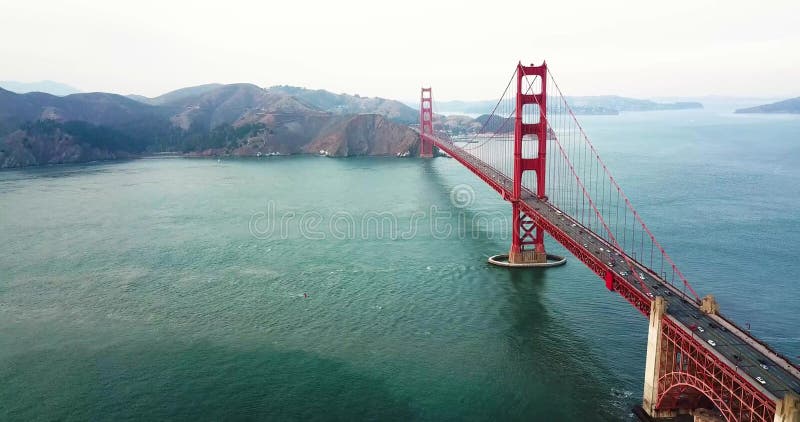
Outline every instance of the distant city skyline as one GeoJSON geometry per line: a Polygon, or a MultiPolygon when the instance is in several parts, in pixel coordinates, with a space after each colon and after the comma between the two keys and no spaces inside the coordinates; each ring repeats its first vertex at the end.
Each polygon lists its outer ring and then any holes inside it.
{"type": "Polygon", "coordinates": [[[800,14],[800,2],[774,1],[765,6],[749,2],[687,1],[656,3],[615,1],[536,4],[508,0],[472,7],[456,2],[405,1],[392,9],[354,1],[331,3],[292,2],[272,4],[234,0],[223,2],[158,2],[149,0],[127,4],[94,0],[29,2],[10,0],[0,7],[0,54],[3,58],[0,79],[27,82],[50,80],[73,86],[80,90],[156,96],[175,89],[199,84],[246,82],[265,87],[284,84],[344,93],[407,100],[415,99],[421,86],[433,86],[436,99],[485,100],[499,97],[517,61],[539,64],[545,58],[566,95],[620,95],[639,98],[716,96],[776,98],[800,97],[800,86],[795,79],[800,67],[800,29],[794,22],[800,14]]]}

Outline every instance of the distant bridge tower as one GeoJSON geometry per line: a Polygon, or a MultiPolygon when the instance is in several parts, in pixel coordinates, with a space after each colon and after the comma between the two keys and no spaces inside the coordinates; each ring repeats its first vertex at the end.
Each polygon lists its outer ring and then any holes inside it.
{"type": "MultiPolygon", "coordinates": [[[[433,125],[432,94],[432,88],[421,88],[421,95],[420,122],[420,134],[425,135],[434,136],[433,125]]],[[[424,136],[420,136],[420,157],[425,158],[433,158],[433,142],[424,136]]]]}
{"type": "Polygon", "coordinates": [[[548,125],[547,118],[547,96],[546,92],[547,70],[546,61],[540,66],[524,66],[520,63],[517,70],[517,87],[514,138],[513,175],[513,187],[511,200],[513,209],[512,242],[508,259],[510,264],[547,264],[547,256],[544,245],[544,229],[536,224],[521,211],[520,204],[522,197],[522,176],[525,171],[534,171],[536,175],[536,194],[538,198],[546,200],[545,187],[545,178],[548,125]],[[523,138],[527,135],[537,136],[537,157],[523,157],[523,138]],[[541,83],[540,93],[525,94],[523,90],[523,82],[526,77],[536,77],[535,83],[541,83]],[[538,107],[538,122],[523,122],[523,114],[526,105],[538,107]]]}

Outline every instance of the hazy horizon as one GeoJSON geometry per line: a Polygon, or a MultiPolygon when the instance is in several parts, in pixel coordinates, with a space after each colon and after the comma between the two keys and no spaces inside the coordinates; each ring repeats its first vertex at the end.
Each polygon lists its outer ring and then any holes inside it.
{"type": "Polygon", "coordinates": [[[545,58],[566,95],[617,95],[639,98],[697,98],[707,96],[786,98],[800,96],[800,87],[794,79],[800,64],[800,29],[793,22],[800,13],[798,2],[776,1],[765,7],[749,2],[711,2],[675,1],[667,5],[618,1],[531,5],[515,0],[466,9],[462,3],[409,1],[392,10],[367,8],[358,2],[265,4],[240,0],[224,2],[159,2],[147,0],[126,7],[116,2],[85,0],[65,4],[50,0],[35,3],[7,1],[0,16],[0,33],[7,41],[0,46],[4,62],[0,80],[29,81],[52,80],[89,92],[99,91],[154,97],[178,88],[209,83],[247,82],[266,87],[283,84],[364,96],[414,100],[421,85],[433,87],[439,99],[484,100],[499,97],[517,61],[539,64],[545,58]],[[521,21],[517,16],[541,14],[548,18],[521,21]]]}
{"type": "MultiPolygon", "coordinates": [[[[98,91],[86,91],[74,86],[51,80],[31,81],[10,81],[0,80],[0,88],[17,93],[38,92],[44,92],[59,96],[70,95],[66,94],[53,93],[46,90],[35,90],[29,88],[39,85],[59,85],[55,88],[67,88],[75,90],[75,93],[83,93],[100,92],[98,91]],[[29,89],[20,89],[23,86],[29,89]],[[5,84],[14,84],[8,86],[5,84]]],[[[643,97],[630,97],[633,98],[668,102],[673,101],[698,100],[732,102],[770,100],[780,100],[784,97],[764,96],[766,97],[734,96],[702,95],[700,96],[665,96],[643,97]]],[[[474,99],[466,100],[458,98],[450,99],[436,99],[440,102],[462,102],[469,103],[476,102],[497,101],[497,99],[474,99]]],[[[417,99],[399,98],[385,98],[391,100],[396,100],[407,105],[416,104],[419,100],[417,99]]],[[[220,84],[216,82],[208,82],[210,83],[191,86],[180,87],[148,98],[153,98],[178,90],[185,88],[190,88],[202,85],[220,84]]],[[[108,91],[101,91],[104,92],[126,96],[142,95],[135,93],[128,93],[108,91]]],[[[611,96],[619,95],[613,93],[590,95],[594,97],[611,96]]],[[[323,87],[301,87],[305,89],[316,90],[328,90],[323,87]]],[[[591,97],[578,94],[570,96],[573,97],[591,97]]],[[[344,94],[353,95],[349,93],[332,92],[335,94],[344,94]]],[[[271,87],[260,87],[267,89],[271,87]]],[[[238,82],[241,83],[250,83],[248,82],[238,82]]]]}

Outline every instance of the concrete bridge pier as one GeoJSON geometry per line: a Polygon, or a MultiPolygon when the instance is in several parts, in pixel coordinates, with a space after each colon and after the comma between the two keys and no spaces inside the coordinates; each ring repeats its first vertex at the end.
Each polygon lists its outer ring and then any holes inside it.
{"type": "MultiPolygon", "coordinates": [[[[661,297],[656,297],[651,306],[649,321],[648,338],[645,367],[644,387],[642,409],[653,421],[663,418],[673,418],[682,413],[693,416],[695,421],[715,422],[725,420],[715,412],[704,409],[656,409],[660,392],[658,382],[660,372],[669,352],[662,342],[662,320],[666,312],[668,303],[661,297]]],[[[776,408],[774,422],[800,422],[800,397],[792,393],[787,393],[783,398],[776,401],[776,408]]],[[[704,307],[713,309],[703,309],[704,312],[715,311],[716,307],[713,298],[706,297],[704,301],[704,307]]]]}
{"type": "Polygon", "coordinates": [[[783,398],[783,399],[777,402],[776,411],[774,422],[800,422],[800,397],[792,393],[788,393],[783,398]]]}
{"type": "Polygon", "coordinates": [[[676,416],[677,411],[660,411],[656,409],[659,394],[658,387],[658,381],[662,356],[661,356],[663,348],[661,344],[662,334],[662,326],[661,321],[666,311],[668,303],[663,298],[659,296],[652,302],[650,311],[649,322],[648,339],[646,355],[644,386],[643,402],[642,408],[651,418],[659,418],[672,417],[676,416]]]}
{"type": "Polygon", "coordinates": [[[563,265],[566,261],[565,257],[547,253],[544,244],[544,229],[538,225],[520,209],[520,201],[513,201],[512,206],[513,217],[512,222],[512,242],[508,255],[496,255],[489,258],[488,262],[494,265],[506,267],[525,268],[543,268],[563,265]]]}

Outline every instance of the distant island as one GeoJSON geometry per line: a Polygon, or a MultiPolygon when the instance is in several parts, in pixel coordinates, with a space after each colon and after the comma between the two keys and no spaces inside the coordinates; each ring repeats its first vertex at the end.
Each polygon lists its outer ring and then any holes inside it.
{"type": "Polygon", "coordinates": [[[795,98],[748,108],[738,109],[734,112],[739,114],[750,113],[767,113],[776,114],[781,113],[800,114],[800,97],[795,98]]]}
{"type": "MultiPolygon", "coordinates": [[[[436,130],[455,139],[462,137],[469,137],[479,132],[485,133],[500,132],[513,132],[514,128],[513,119],[488,114],[498,103],[494,101],[451,101],[437,102],[436,107],[444,113],[436,115],[434,121],[436,130]],[[474,118],[456,113],[481,114],[474,118]]],[[[681,102],[665,103],[615,96],[577,96],[567,98],[568,104],[575,114],[582,115],[617,115],[621,112],[694,109],[704,108],[700,102],[681,102]]]]}
{"type": "MultiPolygon", "coordinates": [[[[611,95],[603,96],[577,96],[565,98],[575,114],[582,115],[617,115],[621,112],[695,109],[704,108],[700,102],[682,102],[664,103],[611,95]]],[[[437,109],[451,113],[482,114],[491,112],[498,100],[488,100],[484,101],[454,101],[436,102],[437,109]]]]}
{"type": "Polygon", "coordinates": [[[702,109],[703,105],[698,102],[677,102],[665,103],[618,96],[609,95],[605,96],[583,96],[567,97],[566,99],[569,104],[577,114],[608,114],[603,110],[615,110],[617,115],[620,112],[645,111],[677,110],[692,109],[702,109]]]}

